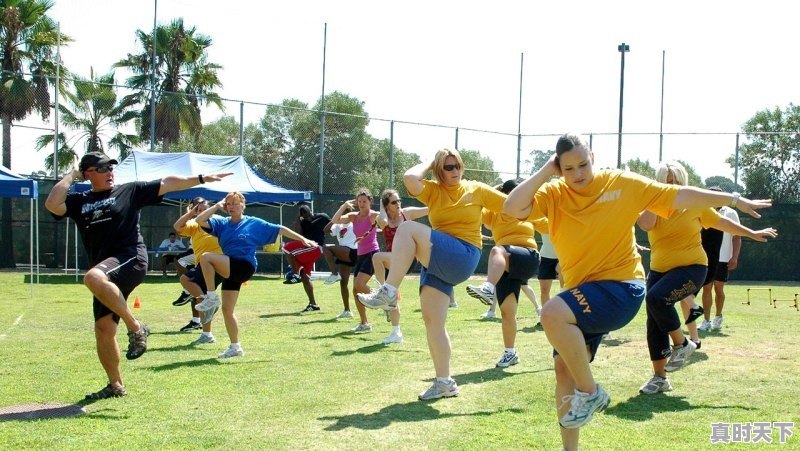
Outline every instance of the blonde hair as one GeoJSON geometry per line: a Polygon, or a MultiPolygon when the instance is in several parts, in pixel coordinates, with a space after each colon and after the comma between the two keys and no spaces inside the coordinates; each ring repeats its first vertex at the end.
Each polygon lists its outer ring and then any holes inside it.
{"type": "Polygon", "coordinates": [[[656,181],[662,183],[666,183],[670,173],[673,175],[673,179],[676,185],[688,186],[688,174],[683,165],[675,161],[668,162],[661,162],[656,172],[656,181]]]}
{"type": "Polygon", "coordinates": [[[245,205],[245,198],[243,194],[239,192],[231,192],[226,195],[225,200],[225,204],[229,204],[228,203],[233,201],[234,200],[238,200],[244,207],[245,205]]]}
{"type": "Polygon", "coordinates": [[[448,156],[451,156],[455,158],[459,167],[459,171],[463,178],[464,168],[464,164],[462,159],[458,150],[444,148],[438,151],[435,155],[433,163],[431,167],[433,174],[439,183],[444,183],[445,177],[444,165],[448,156]]]}

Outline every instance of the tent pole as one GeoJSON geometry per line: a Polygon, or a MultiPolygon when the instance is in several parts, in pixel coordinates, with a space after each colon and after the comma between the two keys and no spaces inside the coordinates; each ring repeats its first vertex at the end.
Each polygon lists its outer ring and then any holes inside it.
{"type": "Polygon", "coordinates": [[[37,282],[37,286],[40,282],[40,248],[39,233],[38,210],[38,197],[35,202],[36,207],[35,212],[35,220],[36,230],[35,234],[36,238],[36,252],[37,282]]]}
{"type": "Polygon", "coordinates": [[[75,223],[74,230],[74,249],[75,277],[75,281],[78,282],[78,238],[77,223],[75,223]]]}
{"type": "Polygon", "coordinates": [[[30,202],[30,222],[29,226],[30,234],[29,252],[30,266],[30,295],[33,299],[33,260],[33,252],[34,248],[33,243],[33,200],[31,197],[30,202]]]}
{"type": "Polygon", "coordinates": [[[66,226],[65,247],[65,262],[64,264],[65,274],[68,269],[68,265],[69,259],[68,261],[69,245],[69,224],[70,220],[67,216],[66,222],[66,226]]]}

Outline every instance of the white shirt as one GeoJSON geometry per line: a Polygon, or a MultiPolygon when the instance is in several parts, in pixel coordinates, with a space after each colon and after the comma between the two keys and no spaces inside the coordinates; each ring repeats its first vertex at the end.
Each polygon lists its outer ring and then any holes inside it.
{"type": "Polygon", "coordinates": [[[546,234],[540,234],[542,241],[540,252],[540,256],[544,258],[554,259],[558,259],[555,249],[550,239],[549,234],[545,233],[546,234]]]}
{"type": "MultiPolygon", "coordinates": [[[[719,262],[727,263],[731,260],[733,248],[732,243],[732,235],[726,232],[724,233],[719,255],[719,262]]],[[[721,215],[737,223],[740,223],[738,213],[730,207],[724,206],[718,211],[721,215]]]]}
{"type": "Polygon", "coordinates": [[[159,245],[158,250],[165,251],[173,251],[182,250],[186,249],[186,248],[182,241],[176,239],[173,243],[168,239],[166,239],[159,245]]]}
{"type": "Polygon", "coordinates": [[[358,245],[356,242],[356,236],[353,230],[352,223],[346,224],[333,224],[330,231],[330,235],[336,237],[340,245],[353,249],[357,249],[358,245]]]}

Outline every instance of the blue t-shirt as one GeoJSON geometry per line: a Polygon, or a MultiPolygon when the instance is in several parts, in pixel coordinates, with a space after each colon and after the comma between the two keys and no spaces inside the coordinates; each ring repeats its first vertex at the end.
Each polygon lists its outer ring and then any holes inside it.
{"type": "Polygon", "coordinates": [[[275,242],[281,229],[280,227],[259,218],[245,215],[240,221],[233,223],[229,217],[213,216],[207,221],[211,228],[211,234],[217,237],[224,254],[232,258],[247,260],[257,269],[256,250],[267,244],[275,242]]]}

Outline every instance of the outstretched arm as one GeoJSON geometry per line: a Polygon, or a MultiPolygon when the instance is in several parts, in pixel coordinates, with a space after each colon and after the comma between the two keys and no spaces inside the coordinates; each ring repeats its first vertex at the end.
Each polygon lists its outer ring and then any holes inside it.
{"type": "MultiPolygon", "coordinates": [[[[726,232],[732,235],[736,238],[742,236],[761,242],[766,242],[768,238],[773,238],[777,237],[777,230],[771,227],[759,230],[753,230],[725,217],[721,217],[719,221],[713,228],[726,232]]],[[[738,260],[738,251],[736,256],[738,260]]]]}
{"type": "Polygon", "coordinates": [[[226,173],[220,173],[185,177],[179,176],[169,176],[162,179],[158,195],[161,196],[170,192],[184,190],[198,185],[204,183],[216,182],[232,174],[230,171],[226,173]]]}
{"type": "Polygon", "coordinates": [[[759,219],[761,215],[755,211],[772,206],[772,200],[751,200],[740,196],[739,193],[728,193],[713,191],[687,186],[682,186],[674,201],[672,208],[677,209],[712,207],[719,207],[728,205],[759,219]]]}

